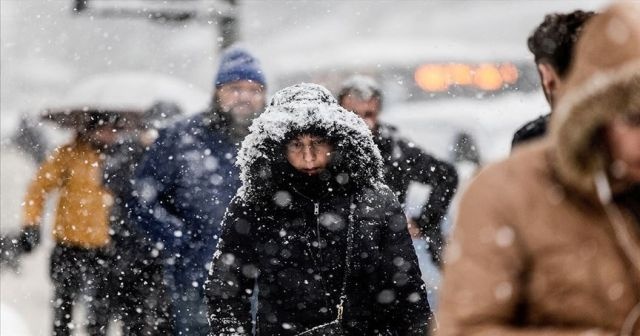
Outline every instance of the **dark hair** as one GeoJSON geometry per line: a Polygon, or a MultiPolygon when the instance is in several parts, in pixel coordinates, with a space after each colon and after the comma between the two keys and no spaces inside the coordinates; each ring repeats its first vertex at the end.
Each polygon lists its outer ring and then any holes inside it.
{"type": "Polygon", "coordinates": [[[595,15],[594,11],[588,11],[577,10],[567,14],[554,13],[546,15],[544,20],[529,37],[527,42],[529,50],[534,54],[536,63],[548,63],[554,68],[560,77],[564,77],[567,73],[569,69],[572,57],[573,50],[581,31],[588,19],[595,15]]]}

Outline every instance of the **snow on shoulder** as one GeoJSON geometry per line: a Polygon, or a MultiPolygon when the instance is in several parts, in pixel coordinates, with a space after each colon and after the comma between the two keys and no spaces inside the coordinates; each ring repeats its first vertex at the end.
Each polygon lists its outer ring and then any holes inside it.
{"type": "Polygon", "coordinates": [[[243,184],[238,195],[245,200],[260,188],[257,180],[260,167],[271,166],[275,160],[274,156],[291,132],[303,132],[311,129],[320,131],[328,138],[333,139],[337,149],[345,155],[346,169],[352,180],[372,184],[381,178],[382,159],[378,149],[366,124],[357,115],[342,108],[327,89],[317,84],[301,83],[283,89],[275,93],[265,111],[254,120],[250,128],[250,133],[243,141],[236,164],[241,168],[241,179],[243,184]]]}

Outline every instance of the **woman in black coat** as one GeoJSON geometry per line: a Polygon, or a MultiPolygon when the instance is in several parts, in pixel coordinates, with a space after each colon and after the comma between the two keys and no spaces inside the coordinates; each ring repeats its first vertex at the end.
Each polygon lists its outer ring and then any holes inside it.
{"type": "Polygon", "coordinates": [[[350,335],[425,335],[431,315],[415,254],[407,228],[406,218],[395,196],[381,181],[381,157],[365,124],[356,115],[341,108],[328,91],[321,86],[310,84],[301,84],[286,88],[276,93],[267,109],[252,125],[250,134],[243,143],[238,158],[243,185],[227,210],[218,247],[206,286],[212,335],[249,335],[253,329],[251,313],[252,296],[257,288],[257,316],[255,330],[257,335],[296,335],[335,320],[350,335]]]}

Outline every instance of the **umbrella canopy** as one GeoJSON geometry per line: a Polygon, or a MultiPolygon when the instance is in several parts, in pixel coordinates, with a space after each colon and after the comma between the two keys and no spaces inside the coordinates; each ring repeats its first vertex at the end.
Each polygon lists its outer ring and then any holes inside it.
{"type": "Polygon", "coordinates": [[[64,127],[81,128],[91,123],[110,123],[117,127],[127,127],[136,126],[142,119],[143,113],[159,102],[171,102],[178,106],[184,114],[192,114],[205,109],[209,102],[210,96],[204,91],[190,84],[178,79],[164,75],[152,73],[124,72],[97,75],[79,83],[60,101],[52,103],[50,107],[45,110],[42,116],[44,120],[55,122],[64,127]]]}

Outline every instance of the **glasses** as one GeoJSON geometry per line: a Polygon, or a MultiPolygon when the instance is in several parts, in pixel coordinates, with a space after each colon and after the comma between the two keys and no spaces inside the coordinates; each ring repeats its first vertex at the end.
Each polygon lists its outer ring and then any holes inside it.
{"type": "Polygon", "coordinates": [[[325,139],[321,138],[316,138],[318,139],[313,139],[304,141],[300,140],[293,140],[286,145],[287,152],[292,153],[301,153],[307,146],[312,152],[316,153],[325,151],[327,152],[331,150],[331,145],[329,141],[325,139]]]}

